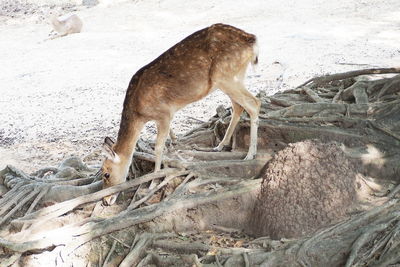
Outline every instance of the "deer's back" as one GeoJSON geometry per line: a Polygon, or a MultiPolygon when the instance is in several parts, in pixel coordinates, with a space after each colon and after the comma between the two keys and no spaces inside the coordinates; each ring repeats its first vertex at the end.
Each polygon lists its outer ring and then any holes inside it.
{"type": "Polygon", "coordinates": [[[155,120],[154,114],[171,110],[175,111],[186,105],[202,98],[218,85],[219,81],[232,79],[239,72],[243,70],[254,57],[253,47],[256,41],[256,37],[232,26],[221,24],[215,24],[192,34],[166,51],[152,62],[142,68],[133,76],[128,88],[124,104],[124,108],[155,120]]]}

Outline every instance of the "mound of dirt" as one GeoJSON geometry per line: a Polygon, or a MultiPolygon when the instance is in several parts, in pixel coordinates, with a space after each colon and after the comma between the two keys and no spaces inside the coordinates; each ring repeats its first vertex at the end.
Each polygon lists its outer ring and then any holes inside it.
{"type": "Polygon", "coordinates": [[[275,239],[284,237],[288,238],[302,236],[310,233],[323,226],[328,225],[345,217],[347,213],[356,201],[355,179],[358,172],[356,166],[346,156],[338,143],[323,143],[308,140],[292,144],[279,152],[275,156],[268,164],[264,175],[259,196],[253,211],[252,228],[253,234],[260,236],[269,236],[275,239]]]}

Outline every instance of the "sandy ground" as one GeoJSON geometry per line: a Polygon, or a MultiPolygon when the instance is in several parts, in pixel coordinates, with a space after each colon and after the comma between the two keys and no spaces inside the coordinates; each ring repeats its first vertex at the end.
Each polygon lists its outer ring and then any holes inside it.
{"type": "MultiPolygon", "coordinates": [[[[239,27],[258,36],[260,49],[259,66],[255,71],[249,70],[246,82],[250,91],[254,94],[265,89],[269,94],[295,86],[315,75],[377,66],[382,67],[398,66],[400,61],[400,0],[337,0],[295,0],[283,2],[279,0],[230,1],[226,0],[210,1],[199,0],[187,1],[171,0],[115,1],[111,4],[103,2],[95,7],[74,6],[64,9],[79,14],[85,24],[81,33],[45,42],[51,29],[45,20],[45,8],[39,9],[31,8],[25,14],[19,10],[14,18],[8,17],[13,11],[5,8],[1,0],[0,4],[3,8],[0,18],[0,170],[7,164],[13,164],[29,172],[41,167],[54,165],[70,155],[89,156],[96,160],[101,158],[98,153],[105,136],[116,137],[126,88],[132,75],[139,69],[174,44],[193,32],[216,22],[222,22],[239,27]]],[[[176,114],[172,127],[179,135],[197,124],[191,117],[206,121],[220,104],[229,105],[229,99],[218,91],[199,102],[190,105],[176,114]]],[[[154,125],[150,123],[142,134],[147,138],[153,138],[155,133],[154,125]]]]}

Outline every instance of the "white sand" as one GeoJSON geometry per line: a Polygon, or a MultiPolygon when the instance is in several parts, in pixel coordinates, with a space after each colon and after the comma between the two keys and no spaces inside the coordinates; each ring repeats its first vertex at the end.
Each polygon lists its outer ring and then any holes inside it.
{"type": "MultiPolygon", "coordinates": [[[[99,149],[105,136],[116,137],[126,88],[133,74],[171,46],[193,32],[214,23],[221,22],[236,26],[258,36],[260,49],[259,66],[255,72],[249,71],[247,81],[250,91],[256,93],[260,90],[267,90],[269,94],[295,86],[315,75],[372,67],[400,66],[400,0],[336,0],[310,0],[284,1],[276,0],[230,1],[226,0],[210,1],[147,0],[143,1],[118,1],[113,4],[102,4],[89,9],[79,7],[76,13],[82,18],[84,25],[82,33],[44,42],[51,28],[47,23],[33,23],[35,17],[8,19],[0,18],[0,170],[7,164],[13,164],[27,171],[54,164],[71,154],[82,156],[99,149]]],[[[219,104],[229,105],[229,99],[220,92],[216,92],[203,100],[190,105],[176,115],[172,128],[178,133],[185,132],[197,124],[187,116],[206,121],[212,115],[219,104]]],[[[156,129],[151,123],[143,134],[151,138],[156,129]]]]}

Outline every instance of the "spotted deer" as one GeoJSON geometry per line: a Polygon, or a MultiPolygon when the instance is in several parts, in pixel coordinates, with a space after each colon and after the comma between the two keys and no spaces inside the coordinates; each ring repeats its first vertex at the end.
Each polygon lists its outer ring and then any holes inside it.
{"type": "MultiPolygon", "coordinates": [[[[155,149],[155,171],[160,171],[164,145],[170,129],[170,124],[175,112],[189,104],[203,98],[218,88],[228,95],[232,103],[232,115],[230,123],[223,139],[214,150],[221,151],[229,142],[242,113],[245,109],[250,116],[251,124],[249,149],[245,161],[255,158],[257,147],[257,139],[258,117],[260,106],[260,101],[245,89],[244,80],[247,67],[250,63],[257,64],[258,58],[256,36],[229,25],[215,24],[196,32],[181,41],[169,49],[153,61],[136,72],[130,81],[125,97],[118,136],[115,144],[108,136],[103,144],[107,155],[101,170],[103,181],[105,188],[121,183],[125,181],[139,135],[146,122],[155,120],[157,128],[157,135],[155,149]]],[[[118,196],[114,195],[102,199],[106,205],[112,205],[118,196]]]]}

